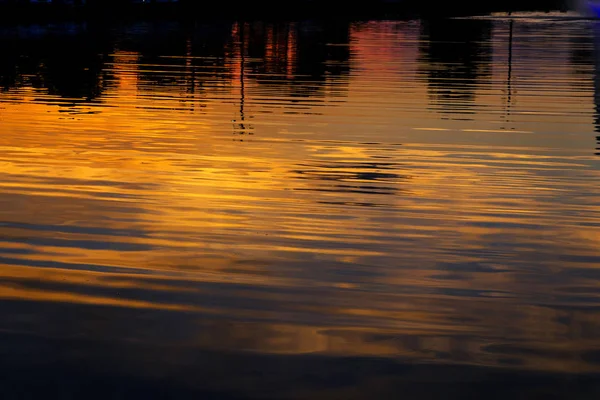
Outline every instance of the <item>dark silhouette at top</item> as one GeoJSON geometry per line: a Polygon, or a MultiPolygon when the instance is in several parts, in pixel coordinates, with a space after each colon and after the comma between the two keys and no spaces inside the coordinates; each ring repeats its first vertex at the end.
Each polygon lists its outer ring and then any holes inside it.
{"type": "Polygon", "coordinates": [[[430,100],[433,108],[450,111],[456,115],[457,112],[470,113],[475,104],[475,93],[477,86],[481,85],[485,79],[491,75],[491,49],[488,41],[490,37],[492,25],[490,21],[473,20],[469,21],[445,19],[435,19],[423,23],[420,54],[421,62],[421,71],[427,76],[430,100]]]}
{"type": "MultiPolygon", "coordinates": [[[[574,74],[583,75],[587,79],[590,73],[589,66],[593,67],[593,78],[594,102],[594,119],[593,121],[595,133],[600,133],[600,27],[597,23],[591,26],[591,34],[587,34],[573,35],[569,38],[570,42],[570,54],[569,56],[570,66],[574,74]]],[[[595,155],[600,155],[600,136],[596,136],[596,142],[595,155]]]]}
{"type": "Polygon", "coordinates": [[[219,93],[235,87],[245,88],[237,101],[249,104],[254,93],[251,87],[261,86],[261,91],[281,100],[277,107],[296,107],[303,102],[314,104],[319,97],[344,95],[350,55],[347,46],[334,46],[348,43],[348,24],[329,25],[234,23],[225,21],[206,24],[169,21],[148,21],[115,25],[91,23],[69,23],[55,31],[43,25],[8,29],[0,33],[0,42],[4,50],[0,62],[0,91],[27,85],[42,90],[48,94],[75,101],[100,100],[107,89],[116,83],[114,54],[123,52],[135,55],[135,69],[128,73],[136,73],[138,94],[151,93],[155,91],[178,93],[173,98],[183,103],[190,103],[190,111],[199,111],[202,99],[209,96],[223,98],[219,93]]]}
{"type": "MultiPolygon", "coordinates": [[[[600,133],[600,27],[597,22],[593,26],[593,52],[589,52],[581,53],[581,51],[576,52],[572,58],[575,62],[588,63],[593,63],[594,67],[594,74],[593,78],[594,82],[594,107],[595,111],[594,120],[595,130],[596,134],[600,133]]],[[[596,142],[595,155],[600,155],[600,135],[596,135],[596,142]]],[[[579,48],[583,46],[573,46],[571,47],[579,48]]]]}
{"type": "Polygon", "coordinates": [[[0,85],[3,90],[8,90],[13,87],[26,86],[44,90],[49,94],[78,101],[89,101],[100,97],[108,80],[103,69],[110,49],[109,44],[102,36],[93,33],[76,24],[70,24],[57,32],[45,32],[38,27],[32,26],[24,34],[22,29],[18,35],[5,32],[0,38],[0,44],[4,51],[0,59],[0,85]]]}

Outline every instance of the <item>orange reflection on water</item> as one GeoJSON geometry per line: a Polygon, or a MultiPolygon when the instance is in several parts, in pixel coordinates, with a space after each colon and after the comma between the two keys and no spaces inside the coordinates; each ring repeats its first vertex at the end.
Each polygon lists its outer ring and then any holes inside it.
{"type": "MultiPolygon", "coordinates": [[[[583,356],[597,347],[598,260],[598,159],[593,154],[594,75],[591,70],[575,74],[567,59],[575,47],[593,48],[593,42],[574,43],[573,31],[552,25],[539,31],[553,46],[537,45],[527,20],[514,24],[513,38],[523,39],[513,48],[510,89],[506,67],[508,26],[503,21],[455,21],[455,41],[442,40],[447,27],[412,22],[353,24],[237,24],[208,32],[148,26],[118,34],[97,74],[102,93],[76,98],[52,94],[50,87],[62,87],[49,69],[40,69],[41,84],[29,72],[0,97],[2,104],[0,227],[1,297],[5,299],[149,310],[144,318],[158,326],[174,318],[185,327],[186,339],[134,326],[126,333],[106,323],[94,336],[128,341],[147,336],[166,343],[240,351],[381,356],[421,361],[567,371],[597,371],[597,365],[583,356]],[[545,55],[547,80],[539,80],[528,71],[541,52],[545,55]]],[[[88,320],[84,318],[54,332],[60,336],[82,328],[88,320]]],[[[12,322],[8,329],[41,329],[42,323],[12,322]]],[[[41,50],[28,42],[22,45],[33,59],[41,50]]],[[[582,60],[595,68],[593,58],[582,60]]]]}

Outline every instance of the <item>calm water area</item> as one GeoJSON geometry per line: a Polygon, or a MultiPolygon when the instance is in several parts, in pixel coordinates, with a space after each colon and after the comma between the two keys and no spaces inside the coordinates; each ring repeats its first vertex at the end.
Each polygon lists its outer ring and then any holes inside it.
{"type": "Polygon", "coordinates": [[[221,21],[209,22],[153,21],[16,24],[0,26],[0,381],[4,398],[54,398],[375,399],[379,398],[512,399],[600,399],[600,224],[600,23],[570,12],[497,14],[468,18],[388,20],[221,21]]]}

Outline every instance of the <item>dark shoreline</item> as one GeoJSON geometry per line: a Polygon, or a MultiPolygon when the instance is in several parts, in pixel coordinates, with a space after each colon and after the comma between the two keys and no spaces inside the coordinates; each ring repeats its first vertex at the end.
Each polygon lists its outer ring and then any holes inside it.
{"type": "Polygon", "coordinates": [[[295,6],[287,5],[283,7],[271,0],[267,0],[256,3],[251,3],[237,1],[225,3],[217,3],[202,7],[190,4],[162,4],[146,5],[134,4],[114,6],[73,6],[40,4],[19,6],[0,4],[0,23],[23,22],[48,22],[64,20],[106,20],[151,19],[173,19],[206,20],[224,17],[239,19],[299,19],[314,18],[319,19],[356,18],[391,19],[445,17],[487,14],[492,12],[513,11],[544,11],[567,10],[566,0],[532,0],[520,1],[516,0],[481,2],[475,6],[472,2],[452,3],[436,0],[430,2],[395,0],[390,1],[382,0],[371,1],[367,6],[354,3],[343,3],[338,0],[330,0],[325,2],[305,1],[295,6]]]}

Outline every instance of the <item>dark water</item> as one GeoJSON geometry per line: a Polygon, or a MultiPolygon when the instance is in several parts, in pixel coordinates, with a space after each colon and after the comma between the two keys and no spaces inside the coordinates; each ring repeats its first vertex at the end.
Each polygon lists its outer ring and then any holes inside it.
{"type": "Polygon", "coordinates": [[[334,399],[409,398],[595,398],[600,394],[600,309],[600,77],[600,24],[571,14],[533,14],[443,20],[215,23],[139,22],[100,27],[92,23],[6,26],[0,29],[0,377],[4,398],[312,398],[334,399]]]}

